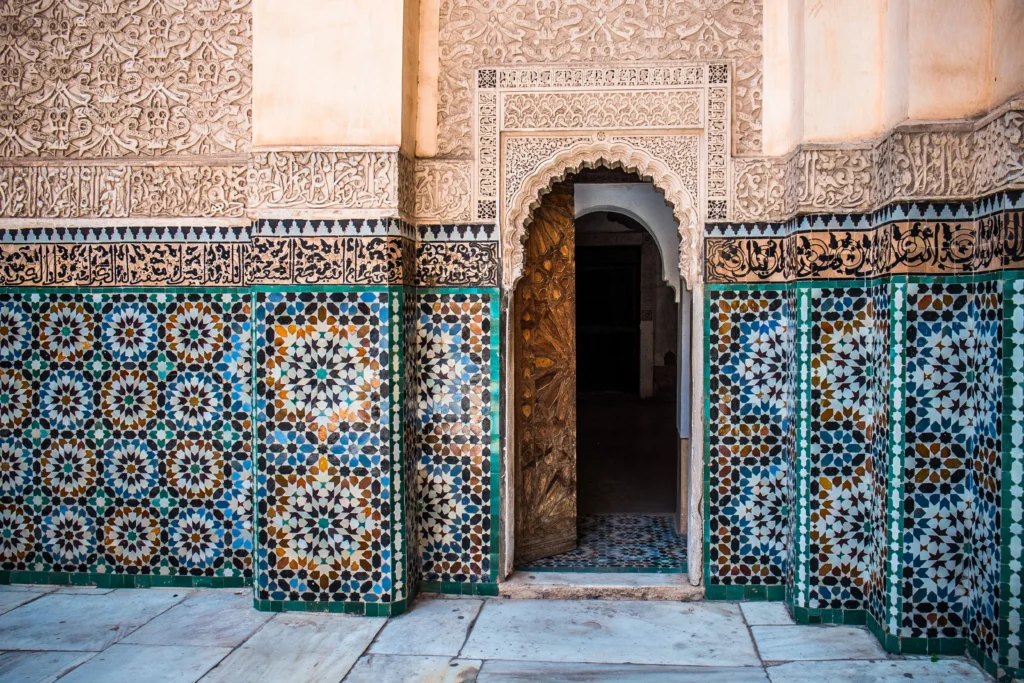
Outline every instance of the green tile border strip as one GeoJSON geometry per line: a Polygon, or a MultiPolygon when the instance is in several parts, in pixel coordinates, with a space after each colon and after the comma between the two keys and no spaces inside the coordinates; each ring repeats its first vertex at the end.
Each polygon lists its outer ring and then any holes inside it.
{"type": "Polygon", "coordinates": [[[792,617],[798,624],[805,625],[835,624],[856,625],[866,625],[867,619],[867,612],[863,609],[849,609],[809,608],[794,606],[791,610],[792,617]]]}
{"type": "Polygon", "coordinates": [[[1003,282],[1004,311],[1003,320],[1003,398],[1002,451],[1000,580],[998,614],[998,665],[1024,678],[1021,643],[1022,559],[1021,555],[1024,544],[1024,511],[1020,503],[1024,498],[1024,355],[1024,279],[1018,271],[1016,278],[1003,282]],[[1012,556],[1015,549],[1018,557],[1012,556]]]}
{"type": "MultiPolygon", "coordinates": [[[[793,544],[791,560],[794,564],[793,575],[794,587],[791,594],[793,607],[806,607],[809,601],[810,571],[810,487],[809,482],[811,459],[811,442],[812,436],[810,428],[811,414],[811,309],[812,287],[801,282],[796,288],[797,304],[795,314],[797,361],[796,372],[796,428],[795,489],[791,503],[797,528],[793,529],[793,544]]],[[[814,288],[820,287],[815,283],[814,288]]]]}
{"type": "Polygon", "coordinates": [[[0,571],[0,585],[12,585],[25,584],[71,586],[106,588],[238,588],[251,587],[254,583],[252,578],[238,577],[185,576],[140,574],[113,574],[89,572],[76,573],[31,571],[0,571]]]}
{"type": "Polygon", "coordinates": [[[781,584],[775,585],[732,585],[714,584],[705,586],[705,601],[734,601],[738,600],[756,602],[766,601],[777,602],[785,602],[787,590],[786,586],[781,584]]]}
{"type": "Polygon", "coordinates": [[[388,603],[341,601],[330,602],[312,601],[274,601],[253,599],[253,606],[258,611],[279,613],[284,612],[313,613],[348,614],[372,617],[387,617],[398,616],[406,612],[408,608],[408,601],[404,600],[388,603]]]}
{"type": "Polygon", "coordinates": [[[423,581],[420,586],[420,592],[426,594],[453,595],[497,597],[499,593],[499,584],[495,582],[443,582],[423,581]]]}
{"type": "Polygon", "coordinates": [[[889,302],[889,403],[890,425],[887,449],[889,458],[886,487],[886,517],[888,521],[887,546],[884,558],[888,568],[884,571],[885,601],[887,615],[885,623],[880,625],[885,635],[900,638],[902,618],[903,552],[904,466],[906,393],[906,309],[907,283],[899,278],[890,283],[889,302]]]}
{"type": "Polygon", "coordinates": [[[403,315],[404,292],[402,287],[391,287],[388,291],[389,361],[388,379],[390,386],[390,393],[387,418],[390,432],[390,462],[389,485],[390,509],[389,520],[391,536],[390,552],[391,580],[390,594],[393,599],[401,600],[406,598],[408,558],[405,553],[406,543],[404,486],[405,460],[404,436],[405,432],[404,407],[404,367],[405,357],[403,315]]]}

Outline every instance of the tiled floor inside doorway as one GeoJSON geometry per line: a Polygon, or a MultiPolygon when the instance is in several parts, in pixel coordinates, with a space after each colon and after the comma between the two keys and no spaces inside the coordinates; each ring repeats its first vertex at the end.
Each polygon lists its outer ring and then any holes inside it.
{"type": "Polygon", "coordinates": [[[566,571],[686,573],[686,535],[676,534],[671,515],[637,514],[617,514],[607,515],[588,514],[580,516],[578,521],[579,543],[575,550],[524,564],[516,568],[525,571],[566,571]]]}

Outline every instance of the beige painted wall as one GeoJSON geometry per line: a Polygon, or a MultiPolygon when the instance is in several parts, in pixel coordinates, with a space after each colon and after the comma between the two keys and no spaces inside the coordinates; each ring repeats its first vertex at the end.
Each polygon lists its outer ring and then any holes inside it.
{"type": "Polygon", "coordinates": [[[903,121],[969,118],[984,113],[1024,89],[1024,0],[764,0],[764,152],[770,155],[784,154],[801,142],[841,142],[873,139],[903,121]]]}
{"type": "MultiPolygon", "coordinates": [[[[992,24],[992,3],[988,0],[910,0],[910,20],[909,43],[910,48],[909,81],[910,96],[908,118],[923,120],[969,117],[984,112],[989,107],[989,59],[992,24]]],[[[1023,37],[1018,33],[1018,48],[1023,37]]]]}
{"type": "Polygon", "coordinates": [[[882,114],[884,86],[883,72],[885,35],[884,19],[886,0],[808,0],[805,13],[804,108],[804,141],[854,140],[873,137],[882,132],[882,114]]]}
{"type": "MultiPolygon", "coordinates": [[[[402,144],[403,111],[408,119],[414,102],[403,103],[403,47],[405,8],[403,0],[301,0],[254,0],[254,142],[255,146],[348,145],[385,146],[402,144]]],[[[406,142],[411,143],[413,133],[407,133],[406,142]]]]}
{"type": "Polygon", "coordinates": [[[1024,91],[1024,0],[994,0],[992,13],[993,19],[991,35],[990,77],[989,108],[996,106],[1013,96],[1024,91]]]}

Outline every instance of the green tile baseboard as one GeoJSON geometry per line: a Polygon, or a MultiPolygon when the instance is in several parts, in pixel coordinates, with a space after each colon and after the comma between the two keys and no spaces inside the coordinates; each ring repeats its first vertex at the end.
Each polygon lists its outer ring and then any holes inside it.
{"type": "Polygon", "coordinates": [[[705,599],[719,601],[785,601],[786,587],[782,585],[718,585],[707,585],[705,591],[705,599]]]}
{"type": "Polygon", "coordinates": [[[253,603],[255,610],[278,613],[285,612],[349,614],[371,617],[386,617],[399,616],[407,610],[408,602],[403,600],[392,603],[359,602],[351,601],[332,601],[328,602],[318,601],[275,601],[254,599],[253,603]]]}
{"type": "Polygon", "coordinates": [[[37,572],[29,571],[0,571],[0,585],[25,584],[59,585],[66,586],[88,586],[102,588],[235,588],[250,587],[254,584],[252,578],[236,577],[179,576],[85,573],[37,572]]]}
{"type": "Polygon", "coordinates": [[[423,581],[420,585],[420,593],[431,594],[454,595],[468,595],[494,597],[498,596],[498,583],[447,582],[443,582],[423,581]]]}

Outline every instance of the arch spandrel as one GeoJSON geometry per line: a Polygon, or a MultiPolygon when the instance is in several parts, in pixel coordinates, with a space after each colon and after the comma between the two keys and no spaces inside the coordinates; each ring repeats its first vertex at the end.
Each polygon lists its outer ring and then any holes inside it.
{"type": "Polygon", "coordinates": [[[701,256],[703,230],[695,208],[696,202],[684,186],[682,180],[666,164],[649,153],[622,141],[594,141],[579,143],[557,153],[538,167],[520,186],[509,200],[503,213],[501,226],[502,252],[502,284],[511,293],[522,274],[524,246],[528,225],[543,196],[554,184],[583,169],[604,166],[635,173],[653,185],[666,199],[679,226],[680,247],[679,252],[679,272],[689,290],[702,281],[701,256]]]}

